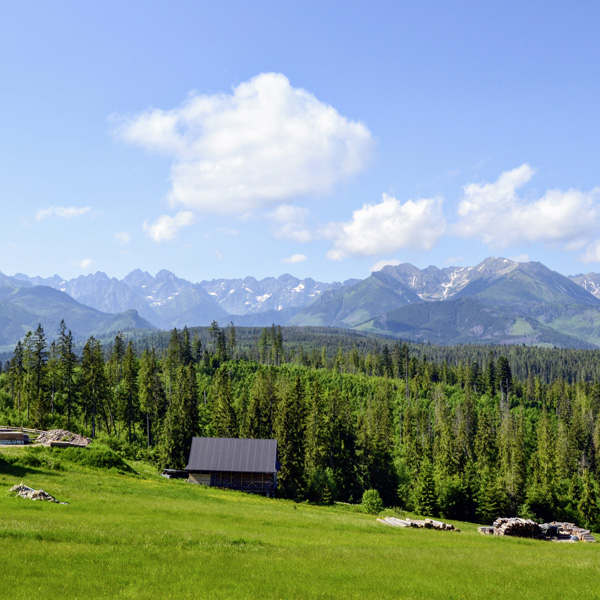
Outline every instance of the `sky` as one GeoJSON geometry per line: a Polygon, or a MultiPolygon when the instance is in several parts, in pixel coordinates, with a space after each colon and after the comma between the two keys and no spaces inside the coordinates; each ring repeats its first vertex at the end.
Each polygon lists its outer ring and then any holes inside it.
{"type": "Polygon", "coordinates": [[[99,271],[121,278],[136,267],[154,274],[164,268],[196,283],[205,279],[291,275],[330,282],[365,277],[383,265],[409,262],[419,267],[471,266],[490,256],[539,261],[564,274],[600,271],[600,3],[591,0],[551,1],[285,1],[62,1],[0,1],[0,272],[71,278],[99,271]]]}

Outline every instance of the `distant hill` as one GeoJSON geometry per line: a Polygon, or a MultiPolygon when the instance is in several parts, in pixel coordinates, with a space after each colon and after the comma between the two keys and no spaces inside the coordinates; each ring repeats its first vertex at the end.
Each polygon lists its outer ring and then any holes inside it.
{"type": "Polygon", "coordinates": [[[375,272],[368,278],[353,285],[326,292],[319,299],[290,319],[288,325],[302,325],[340,327],[353,327],[383,312],[408,304],[422,302],[418,295],[401,282],[395,280],[385,272],[375,272]]]}
{"type": "Polygon", "coordinates": [[[107,314],[77,302],[67,294],[46,286],[33,286],[26,283],[21,287],[0,281],[0,346],[12,346],[30,330],[34,329],[41,323],[49,339],[53,339],[59,331],[60,320],[64,319],[76,339],[84,339],[91,335],[102,336],[112,335],[119,331],[125,332],[155,329],[151,324],[139,316],[135,310],[130,310],[117,314],[107,314]]]}

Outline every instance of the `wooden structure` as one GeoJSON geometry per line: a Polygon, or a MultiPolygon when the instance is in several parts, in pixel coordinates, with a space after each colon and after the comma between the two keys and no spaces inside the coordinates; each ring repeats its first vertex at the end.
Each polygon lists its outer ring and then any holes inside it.
{"type": "Polygon", "coordinates": [[[0,430],[0,445],[24,445],[29,443],[29,436],[25,433],[21,431],[7,430],[0,430]]]}
{"type": "Polygon", "coordinates": [[[277,441],[270,439],[207,438],[195,437],[192,442],[188,464],[185,469],[188,474],[188,481],[199,484],[254,493],[272,497],[276,488],[276,478],[279,465],[277,458],[277,441]]]}

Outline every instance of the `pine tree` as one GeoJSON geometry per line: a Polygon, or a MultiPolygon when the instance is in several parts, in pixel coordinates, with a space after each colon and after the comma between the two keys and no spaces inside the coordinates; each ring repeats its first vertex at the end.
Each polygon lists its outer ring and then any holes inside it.
{"type": "Polygon", "coordinates": [[[287,383],[283,389],[278,407],[275,425],[275,431],[278,444],[278,454],[281,465],[278,475],[278,490],[283,497],[291,499],[300,499],[303,495],[305,486],[304,475],[304,448],[305,412],[302,386],[299,377],[295,377],[293,381],[287,383]]]}
{"type": "Polygon", "coordinates": [[[35,332],[29,337],[27,357],[28,356],[27,366],[29,370],[29,396],[31,400],[32,414],[32,426],[42,429],[46,427],[49,417],[50,407],[49,396],[47,390],[47,372],[48,350],[44,330],[40,323],[35,332]]]}
{"type": "Polygon", "coordinates": [[[498,517],[503,516],[505,509],[506,499],[503,487],[495,470],[487,467],[480,476],[480,483],[479,492],[477,498],[477,515],[482,523],[490,524],[498,517]]]}
{"type": "Polygon", "coordinates": [[[82,397],[85,403],[84,408],[87,428],[87,424],[88,412],[91,419],[91,438],[96,437],[97,419],[98,414],[104,416],[107,431],[110,433],[110,424],[106,409],[106,405],[110,395],[109,388],[109,384],[105,374],[102,347],[99,341],[92,335],[86,343],[84,347],[81,368],[82,390],[82,397]]]}
{"type": "Polygon", "coordinates": [[[581,516],[585,527],[590,528],[596,528],[600,523],[600,510],[599,506],[597,485],[588,469],[584,469],[582,479],[582,483],[581,496],[577,506],[578,511],[581,516]]]}
{"type": "Polygon", "coordinates": [[[122,413],[127,424],[128,434],[128,440],[131,444],[133,440],[133,433],[132,429],[138,418],[139,409],[138,380],[137,380],[139,368],[138,362],[134,352],[133,343],[129,340],[123,359],[123,372],[122,383],[123,391],[122,396],[123,400],[122,407],[122,413]]]}
{"type": "Polygon", "coordinates": [[[64,320],[61,320],[59,332],[59,352],[60,358],[59,367],[61,375],[61,388],[67,415],[67,427],[70,427],[72,412],[76,401],[75,370],[77,363],[77,357],[74,351],[74,345],[73,336],[70,329],[68,331],[64,320]]]}
{"type": "Polygon", "coordinates": [[[157,359],[154,347],[149,351],[145,350],[141,358],[139,376],[139,387],[140,409],[145,416],[146,424],[146,434],[148,448],[156,442],[160,423],[166,411],[166,397],[160,374],[160,366],[157,359]]]}
{"type": "Polygon", "coordinates": [[[438,501],[435,488],[434,471],[433,465],[427,456],[422,461],[419,474],[419,478],[417,484],[415,502],[415,511],[425,516],[438,516],[438,501]]]}
{"type": "Polygon", "coordinates": [[[212,430],[216,437],[238,438],[237,418],[234,406],[234,401],[231,389],[231,385],[229,373],[226,364],[218,369],[213,378],[211,386],[211,395],[213,399],[212,430]]]}

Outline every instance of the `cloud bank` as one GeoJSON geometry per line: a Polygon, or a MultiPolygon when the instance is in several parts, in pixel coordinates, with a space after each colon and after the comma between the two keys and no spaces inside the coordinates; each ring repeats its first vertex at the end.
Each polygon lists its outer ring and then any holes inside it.
{"type": "Polygon", "coordinates": [[[180,107],[170,110],[153,109],[123,120],[115,132],[122,140],[173,158],[170,177],[172,187],[168,194],[169,203],[174,208],[223,214],[242,214],[289,201],[298,196],[327,194],[338,183],[360,172],[368,159],[373,143],[370,131],[361,123],[349,120],[305,90],[293,87],[283,74],[263,73],[235,87],[231,94],[193,95],[180,107]]]}
{"type": "Polygon", "coordinates": [[[329,225],[327,235],[334,239],[334,244],[327,254],[328,259],[341,260],[350,256],[372,256],[378,254],[392,252],[402,248],[430,250],[445,231],[446,223],[443,215],[441,198],[410,200],[403,203],[384,193],[382,200],[379,204],[366,204],[361,208],[353,212],[353,219],[349,222],[329,225]]]}
{"type": "Polygon", "coordinates": [[[588,192],[571,189],[564,191],[555,189],[546,191],[540,198],[528,200],[519,196],[517,191],[532,179],[535,171],[526,163],[517,168],[502,173],[495,182],[486,184],[470,183],[464,187],[464,194],[458,208],[459,219],[455,226],[455,231],[459,236],[476,239],[494,248],[505,248],[514,244],[533,243],[564,244],[566,250],[573,250],[584,246],[597,230],[600,223],[600,187],[588,192]]]}

